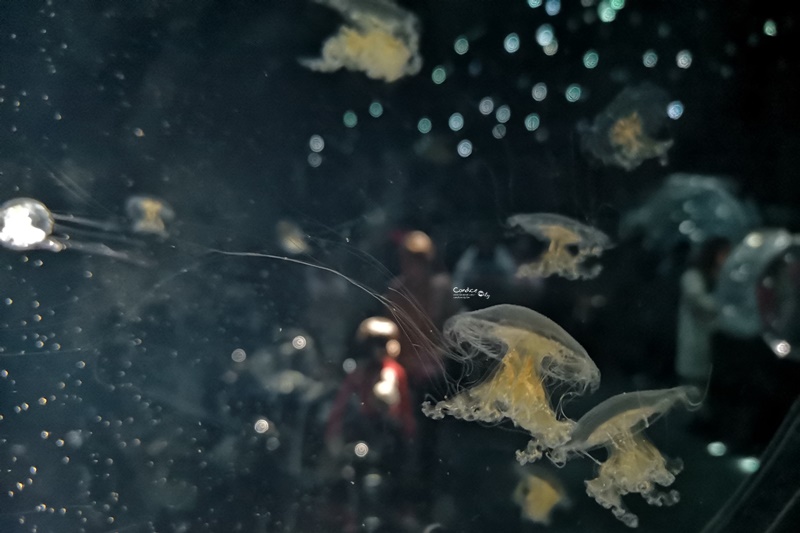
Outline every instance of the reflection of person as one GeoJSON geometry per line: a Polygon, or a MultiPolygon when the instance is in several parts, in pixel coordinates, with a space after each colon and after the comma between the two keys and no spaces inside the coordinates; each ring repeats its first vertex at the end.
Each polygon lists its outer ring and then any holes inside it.
{"type": "Polygon", "coordinates": [[[724,238],[718,237],[710,239],[701,246],[690,266],[682,275],[680,281],[680,290],[681,294],[678,317],[677,350],[675,365],[676,372],[683,383],[695,385],[704,390],[710,376],[712,359],[711,340],[718,311],[713,292],[721,267],[730,252],[730,242],[724,238]]]}
{"type": "Polygon", "coordinates": [[[387,298],[399,311],[402,316],[412,323],[404,324],[401,339],[403,350],[399,360],[407,370],[412,388],[421,389],[430,385],[430,381],[441,377],[444,372],[444,362],[440,347],[435,340],[445,321],[458,310],[458,301],[452,297],[452,283],[447,273],[438,273],[434,271],[435,248],[429,236],[422,231],[412,231],[405,236],[400,247],[400,275],[391,281],[387,298]]]}
{"type": "MultiPolygon", "coordinates": [[[[399,331],[395,323],[383,317],[372,317],[362,321],[357,333],[361,357],[356,360],[356,368],[346,376],[337,394],[326,426],[325,441],[329,449],[335,454],[345,442],[373,439],[393,439],[408,440],[414,437],[417,428],[411,406],[410,394],[405,370],[395,359],[400,354],[399,331]],[[351,404],[355,413],[347,411],[351,404]]],[[[398,442],[386,442],[387,446],[395,448],[398,442]]],[[[372,440],[371,446],[377,441],[372,440]]]]}

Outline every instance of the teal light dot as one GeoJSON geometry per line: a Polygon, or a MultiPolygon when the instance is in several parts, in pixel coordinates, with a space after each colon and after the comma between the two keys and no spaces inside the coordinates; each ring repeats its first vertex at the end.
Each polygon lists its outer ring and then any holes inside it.
{"type": "Polygon", "coordinates": [[[774,21],[770,19],[765,22],[763,28],[765,35],[770,36],[777,36],[777,27],[774,21]]]}
{"type": "Polygon", "coordinates": [[[589,50],[584,54],[583,59],[583,63],[586,68],[591,69],[595,68],[598,64],[599,60],[599,56],[597,52],[593,50],[589,50]]]}
{"type": "Polygon", "coordinates": [[[509,53],[514,53],[518,51],[520,47],[520,40],[518,34],[514,33],[510,33],[505,37],[504,42],[504,49],[509,53]]]}
{"type": "Polygon", "coordinates": [[[658,61],[658,57],[657,53],[653,50],[647,50],[643,56],[643,63],[645,67],[651,68],[655,66],[658,61]]]}
{"type": "Polygon", "coordinates": [[[432,72],[432,81],[436,84],[442,84],[446,80],[447,74],[445,68],[442,66],[436,66],[432,72]]]}
{"type": "Polygon", "coordinates": [[[526,129],[529,131],[534,131],[539,128],[540,123],[540,119],[539,114],[533,113],[526,116],[524,121],[526,129]]]}
{"type": "Polygon", "coordinates": [[[376,118],[380,117],[383,113],[383,106],[378,102],[374,102],[370,104],[369,109],[369,113],[372,117],[376,118]]]}
{"type": "Polygon", "coordinates": [[[469,48],[469,42],[465,36],[459,36],[456,40],[454,44],[454,48],[455,52],[459,55],[463,55],[468,52],[469,48]]]}
{"type": "Polygon", "coordinates": [[[609,0],[609,4],[611,8],[618,11],[624,8],[625,6],[625,0],[609,0]]]}
{"type": "Polygon", "coordinates": [[[602,22],[612,22],[616,17],[616,11],[607,1],[602,1],[598,6],[597,10],[598,16],[602,22]]]}
{"type": "Polygon", "coordinates": [[[580,85],[576,84],[572,84],[567,87],[565,94],[567,101],[571,102],[575,102],[579,100],[582,93],[582,89],[580,85]]]}
{"type": "Polygon", "coordinates": [[[356,126],[358,121],[356,113],[351,110],[349,110],[344,113],[343,120],[344,125],[349,128],[352,128],[356,126]]]}
{"type": "Polygon", "coordinates": [[[420,133],[426,134],[430,132],[432,128],[432,124],[430,119],[426,117],[422,117],[418,122],[417,128],[420,133]]]}

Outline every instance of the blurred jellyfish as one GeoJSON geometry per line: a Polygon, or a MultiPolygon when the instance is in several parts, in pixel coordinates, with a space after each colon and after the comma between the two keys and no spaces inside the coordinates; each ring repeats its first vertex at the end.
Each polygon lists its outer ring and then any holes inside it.
{"type": "Polygon", "coordinates": [[[148,265],[147,261],[132,252],[118,251],[97,240],[75,240],[74,235],[85,235],[89,239],[107,239],[124,241],[124,237],[119,233],[120,229],[115,223],[100,221],[69,215],[54,214],[40,201],[30,198],[21,197],[8,200],[0,206],[0,245],[13,251],[45,250],[55,252],[72,249],[91,254],[101,255],[137,264],[148,265]]]}
{"type": "Polygon", "coordinates": [[[518,226],[539,239],[549,241],[548,249],[534,262],[521,265],[517,273],[518,277],[546,277],[556,274],[569,279],[590,278],[596,277],[603,268],[599,265],[589,266],[582,264],[588,257],[599,257],[604,251],[612,246],[610,238],[598,229],[580,223],[573,219],[557,214],[540,213],[538,214],[519,214],[509,217],[507,221],[511,227],[518,226]]]}
{"type": "Polygon", "coordinates": [[[614,516],[630,527],[638,527],[638,517],[627,509],[622,502],[622,496],[629,493],[639,493],[651,506],[673,505],[679,501],[679,494],[675,489],[665,493],[657,490],[657,485],[669,487],[683,467],[681,460],[668,460],[643,433],[655,420],[679,403],[691,408],[698,406],[699,392],[695,387],[682,386],[669,389],[623,393],[603,401],[588,412],[577,422],[567,443],[551,452],[549,457],[556,463],[564,463],[571,455],[583,455],[596,448],[605,447],[608,454],[607,461],[600,463],[597,477],[586,482],[587,494],[591,496],[602,506],[612,510],[614,516]]]}
{"type": "Polygon", "coordinates": [[[552,472],[539,468],[525,467],[516,486],[512,495],[512,499],[521,509],[521,516],[523,520],[527,520],[538,524],[549,525],[551,521],[551,514],[558,507],[564,507],[570,505],[565,490],[559,479],[552,472]]]}
{"type": "Polygon", "coordinates": [[[419,23],[416,16],[400,7],[390,0],[314,0],[341,13],[346,22],[336,34],[325,41],[320,58],[299,60],[302,65],[312,70],[324,72],[332,72],[344,68],[365,73],[369,78],[393,82],[407,75],[415,75],[421,70],[422,59],[419,53],[419,23]]]}
{"type": "Polygon", "coordinates": [[[294,255],[309,253],[310,247],[302,230],[298,225],[290,221],[284,220],[279,220],[276,226],[276,233],[280,247],[287,253],[294,255]]]}
{"type": "Polygon", "coordinates": [[[733,242],[738,242],[749,231],[758,225],[759,218],[753,206],[736,197],[734,184],[722,177],[677,173],[669,176],[660,188],[650,195],[640,207],[625,214],[622,218],[620,226],[620,238],[629,238],[638,233],[643,233],[645,247],[663,252],[671,252],[678,243],[687,241],[692,244],[699,244],[711,237],[724,237],[733,242]]]}
{"type": "Polygon", "coordinates": [[[628,171],[635,169],[647,159],[658,158],[662,165],[667,163],[667,153],[673,144],[673,140],[666,137],[668,118],[667,110],[670,99],[664,90],[650,83],[646,82],[639,85],[625,88],[595,119],[591,126],[581,126],[583,148],[606,165],[616,165],[628,171]]]}
{"type": "Polygon", "coordinates": [[[744,338],[762,335],[778,357],[790,356],[793,345],[797,346],[800,341],[798,334],[800,295],[798,291],[800,275],[800,238],[782,229],[762,229],[748,234],[734,249],[723,266],[716,290],[717,298],[720,306],[719,329],[734,337],[744,338]]]}
{"type": "Polygon", "coordinates": [[[478,370],[482,374],[473,386],[457,391],[453,396],[435,404],[423,403],[423,413],[434,419],[440,419],[447,415],[468,421],[495,423],[509,418],[515,425],[528,431],[533,437],[526,450],[517,452],[517,459],[523,464],[541,458],[542,451],[563,445],[568,440],[574,421],[561,419],[552,406],[551,397],[560,392],[559,401],[568,394],[580,394],[597,389],[600,379],[599,370],[581,345],[559,326],[545,316],[524,307],[503,304],[476,311],[460,314],[448,320],[444,327],[444,335],[454,348],[454,357],[464,363],[465,368],[478,370]]]}
{"type": "Polygon", "coordinates": [[[171,206],[161,199],[150,195],[135,195],[128,198],[125,205],[126,214],[132,222],[132,230],[134,233],[147,234],[153,234],[165,237],[167,236],[167,229],[166,225],[175,218],[175,213],[171,206]]]}

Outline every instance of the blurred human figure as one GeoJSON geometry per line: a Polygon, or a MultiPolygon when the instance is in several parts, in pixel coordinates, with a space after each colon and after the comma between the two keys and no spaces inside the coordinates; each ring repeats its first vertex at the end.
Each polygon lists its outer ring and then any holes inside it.
{"type": "Polygon", "coordinates": [[[363,440],[372,446],[379,442],[383,444],[381,453],[385,454],[391,449],[402,448],[404,443],[412,439],[416,432],[416,424],[413,413],[406,371],[396,359],[400,354],[399,329],[393,321],[383,317],[371,317],[361,322],[356,335],[359,354],[354,358],[355,368],[347,374],[338,391],[326,425],[325,441],[328,448],[335,456],[345,443],[363,440]]]}
{"type": "Polygon", "coordinates": [[[332,514],[339,517],[338,522],[329,524],[330,528],[348,533],[360,530],[360,525],[366,516],[387,517],[398,511],[396,502],[402,501],[400,494],[413,484],[414,468],[409,451],[417,430],[406,372],[396,359],[400,353],[399,328],[394,322],[384,317],[371,317],[361,323],[356,334],[357,352],[351,360],[354,364],[340,386],[327,421],[324,437],[326,446],[333,460],[336,482],[331,487],[330,502],[336,510],[332,514]]]}
{"type": "Polygon", "coordinates": [[[713,292],[721,267],[730,252],[731,244],[726,238],[716,237],[708,240],[699,248],[689,267],[680,278],[680,299],[678,315],[677,350],[675,365],[676,372],[682,383],[694,385],[704,390],[709,379],[712,365],[712,351],[711,338],[714,331],[714,325],[718,312],[718,308],[713,292]]]}
{"type": "Polygon", "coordinates": [[[444,359],[441,346],[435,341],[446,319],[456,313],[459,307],[458,301],[453,298],[453,284],[448,273],[434,271],[436,254],[435,247],[430,237],[422,231],[411,231],[404,236],[399,247],[400,274],[390,282],[387,298],[407,323],[403,323],[400,339],[402,350],[399,360],[406,369],[412,390],[421,391],[442,378],[444,371],[444,359]]]}

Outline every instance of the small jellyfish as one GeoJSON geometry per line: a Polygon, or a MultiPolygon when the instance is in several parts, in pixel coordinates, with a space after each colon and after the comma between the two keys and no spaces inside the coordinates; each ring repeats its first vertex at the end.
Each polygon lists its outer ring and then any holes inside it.
{"type": "Polygon", "coordinates": [[[625,88],[595,119],[593,125],[581,128],[583,148],[606,165],[616,165],[628,171],[635,169],[647,159],[658,158],[663,166],[667,161],[667,153],[673,144],[673,139],[665,138],[668,119],[667,108],[670,99],[664,90],[650,83],[646,82],[636,86],[625,88]]]}
{"type": "Polygon", "coordinates": [[[552,512],[558,507],[568,506],[569,504],[564,487],[555,475],[542,469],[523,472],[511,498],[521,509],[521,515],[523,519],[539,524],[550,525],[552,512]]]}
{"type": "Polygon", "coordinates": [[[305,235],[300,227],[296,224],[290,221],[280,219],[276,225],[276,232],[279,244],[282,250],[287,253],[292,255],[305,254],[310,252],[310,248],[305,235]]]}
{"type": "Polygon", "coordinates": [[[390,0],[314,0],[340,12],[346,21],[335,35],[325,41],[320,58],[299,60],[302,65],[312,70],[324,72],[332,72],[344,68],[365,73],[369,78],[393,82],[405,76],[418,74],[423,63],[419,51],[419,21],[415,15],[401,8],[390,0]]]}
{"type": "Polygon", "coordinates": [[[622,496],[629,493],[640,493],[649,505],[664,506],[673,505],[679,501],[679,494],[675,489],[665,493],[657,490],[657,485],[669,487],[682,469],[682,461],[666,459],[642,431],[676,404],[681,403],[690,408],[698,406],[699,391],[695,387],[681,386],[669,389],[623,393],[608,399],[594,407],[577,422],[567,443],[551,451],[549,457],[556,463],[564,463],[571,455],[584,455],[590,450],[604,446],[608,454],[607,460],[599,465],[597,478],[586,481],[587,493],[605,508],[611,509],[615,517],[630,527],[638,527],[638,517],[627,509],[622,502],[622,496]]]}
{"type": "Polygon", "coordinates": [[[555,214],[539,213],[541,214],[519,214],[509,217],[507,221],[510,226],[516,226],[540,239],[549,241],[548,249],[534,262],[520,265],[517,273],[518,277],[546,277],[555,274],[571,279],[586,279],[596,277],[603,268],[599,265],[588,267],[582,263],[589,257],[599,257],[604,251],[612,246],[610,238],[601,231],[564,216],[555,214]]]}
{"type": "Polygon", "coordinates": [[[71,236],[79,234],[90,235],[95,238],[99,235],[118,240],[125,240],[117,233],[118,227],[112,222],[104,222],[68,215],[53,214],[42,202],[35,199],[22,197],[9,200],[0,205],[0,245],[13,251],[45,250],[55,252],[60,252],[66,249],[73,249],[92,254],[102,255],[137,264],[148,264],[145,260],[132,253],[113,249],[101,242],[76,240],[71,236]]]}
{"type": "Polygon", "coordinates": [[[147,234],[153,234],[161,236],[167,236],[167,231],[166,224],[175,218],[174,210],[163,200],[154,196],[144,195],[135,195],[128,198],[125,205],[126,213],[132,223],[132,230],[134,233],[147,234]]]}
{"type": "Polygon", "coordinates": [[[442,419],[446,414],[462,420],[495,423],[507,418],[530,433],[533,438],[525,450],[516,452],[519,463],[532,462],[541,457],[543,451],[563,445],[569,438],[574,422],[567,419],[560,419],[551,402],[551,396],[558,391],[564,396],[569,393],[582,394],[588,390],[595,391],[600,381],[599,370],[581,345],[557,324],[541,314],[520,306],[504,304],[451,317],[445,324],[444,335],[455,349],[454,357],[463,361],[466,368],[484,368],[486,376],[471,387],[456,392],[453,396],[435,404],[423,403],[423,413],[434,419],[442,419]]]}

